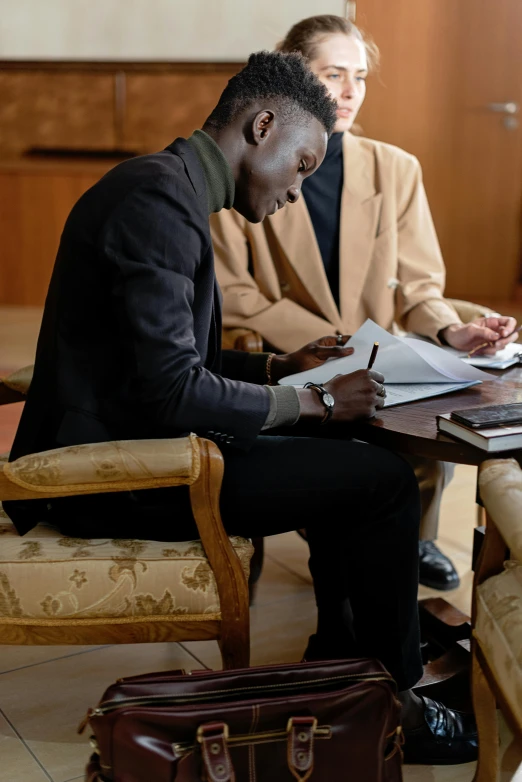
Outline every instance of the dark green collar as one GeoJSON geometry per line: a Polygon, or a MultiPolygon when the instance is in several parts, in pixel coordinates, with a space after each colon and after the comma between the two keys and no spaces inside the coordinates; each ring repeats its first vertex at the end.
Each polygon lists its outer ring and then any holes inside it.
{"type": "Polygon", "coordinates": [[[235,193],[235,185],[231,169],[227,160],[219,146],[208,134],[201,130],[196,130],[188,140],[195,151],[202,166],[207,189],[207,194],[209,214],[219,211],[223,208],[230,209],[233,205],[235,193]]]}

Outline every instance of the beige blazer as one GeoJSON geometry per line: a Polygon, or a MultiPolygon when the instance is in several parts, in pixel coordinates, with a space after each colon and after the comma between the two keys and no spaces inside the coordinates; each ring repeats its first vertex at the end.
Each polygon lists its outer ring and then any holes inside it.
{"type": "Polygon", "coordinates": [[[268,343],[282,351],[291,351],[321,336],[337,332],[353,334],[368,317],[389,331],[397,327],[435,339],[441,329],[460,320],[455,310],[443,297],[445,270],[423,185],[420,165],[413,156],[394,146],[345,133],[343,141],[344,180],[341,206],[340,247],[340,309],[332,296],[309,214],[303,198],[279,211],[261,224],[250,224],[234,210],[224,210],[210,217],[217,275],[223,294],[223,322],[225,327],[245,327],[259,332],[268,343]]]}

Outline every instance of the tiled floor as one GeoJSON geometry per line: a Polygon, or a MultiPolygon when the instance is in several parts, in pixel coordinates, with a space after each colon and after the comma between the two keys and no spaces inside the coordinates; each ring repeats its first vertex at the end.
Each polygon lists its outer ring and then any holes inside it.
{"type": "MultiPolygon", "coordinates": [[[[76,728],[89,706],[95,705],[106,686],[119,677],[161,669],[219,667],[218,646],[212,642],[101,647],[20,647],[0,646],[0,782],[70,782],[81,779],[90,748],[86,737],[76,735],[76,728]]],[[[298,660],[314,627],[315,612],[305,544],[295,533],[267,539],[266,562],[252,612],[252,664],[298,660]]],[[[453,482],[445,493],[441,522],[440,545],[456,564],[462,579],[462,586],[449,596],[460,609],[469,611],[471,583],[470,558],[472,528],[475,522],[475,469],[458,466],[453,482]]],[[[13,369],[31,362],[39,312],[0,308],[0,368],[13,369]]],[[[475,764],[449,767],[405,767],[405,782],[471,782],[475,764]]],[[[512,742],[509,732],[504,728],[502,738],[503,752],[501,782],[508,782],[522,759],[522,752],[512,742]]],[[[0,435],[7,443],[12,431],[14,414],[3,420],[0,407],[0,435]]],[[[421,597],[437,593],[421,587],[421,597]]]]}

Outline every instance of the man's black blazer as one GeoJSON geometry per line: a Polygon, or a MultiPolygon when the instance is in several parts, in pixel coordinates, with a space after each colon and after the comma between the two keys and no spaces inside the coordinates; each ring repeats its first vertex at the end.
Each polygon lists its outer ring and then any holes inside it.
{"type": "MultiPolygon", "coordinates": [[[[208,214],[206,186],[200,161],[189,143],[180,138],[162,152],[125,161],[112,170],[79,199],[65,225],[47,297],[37,350],[34,375],[10,458],[62,446],[122,439],[178,437],[191,431],[203,436],[218,431],[221,442],[248,449],[259,433],[268,415],[269,399],[265,388],[239,381],[246,354],[221,352],[221,298],[215,277],[208,214]]],[[[17,516],[16,503],[7,503],[7,511],[22,535],[35,524],[17,516]]]]}

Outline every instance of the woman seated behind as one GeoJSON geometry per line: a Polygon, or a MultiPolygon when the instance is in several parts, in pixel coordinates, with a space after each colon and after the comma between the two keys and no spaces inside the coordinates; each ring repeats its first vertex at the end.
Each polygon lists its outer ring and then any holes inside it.
{"type": "MultiPolygon", "coordinates": [[[[342,17],[323,15],[305,19],[294,26],[278,48],[283,51],[300,51],[338,103],[337,120],[322,167],[304,181],[300,201],[290,209],[274,202],[274,213],[261,224],[250,224],[234,210],[214,214],[211,219],[217,274],[223,293],[224,328],[243,327],[257,331],[272,348],[286,353],[327,333],[352,334],[369,318],[388,330],[404,329],[465,351],[487,341],[495,342],[494,350],[504,347],[516,326],[515,319],[489,316],[464,325],[453,307],[443,296],[445,270],[422,181],[421,167],[415,157],[396,147],[350,133],[366,94],[366,77],[378,62],[378,48],[354,25],[342,17]]],[[[452,589],[460,584],[456,570],[435,544],[442,491],[450,473],[450,465],[411,458],[421,490],[422,512],[420,551],[420,582],[435,589],[452,589]]]]}

